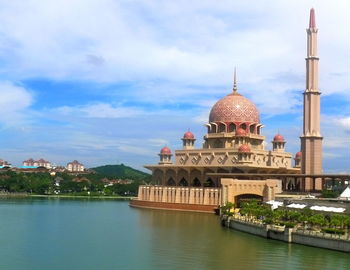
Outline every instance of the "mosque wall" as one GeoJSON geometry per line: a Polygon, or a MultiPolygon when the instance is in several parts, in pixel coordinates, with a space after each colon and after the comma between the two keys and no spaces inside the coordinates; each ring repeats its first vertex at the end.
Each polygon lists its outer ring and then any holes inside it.
{"type": "Polygon", "coordinates": [[[141,185],[139,188],[138,196],[137,200],[142,201],[147,201],[169,203],[171,203],[209,205],[218,206],[220,203],[220,196],[221,192],[219,188],[208,188],[186,187],[162,186],[156,186],[141,185]]]}

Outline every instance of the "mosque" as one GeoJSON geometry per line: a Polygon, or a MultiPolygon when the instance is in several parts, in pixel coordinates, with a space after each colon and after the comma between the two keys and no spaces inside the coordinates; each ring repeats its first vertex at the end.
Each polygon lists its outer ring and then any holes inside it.
{"type": "Polygon", "coordinates": [[[201,148],[195,148],[196,135],[189,131],[185,132],[182,138],[183,148],[173,153],[170,148],[166,146],[161,149],[159,155],[160,160],[158,164],[144,166],[152,172],[152,185],[140,186],[138,198],[132,201],[130,206],[156,208],[162,208],[209,212],[214,208],[229,201],[237,203],[244,198],[252,197],[267,200],[274,199],[275,194],[285,191],[298,191],[321,190],[323,179],[316,177],[322,173],[322,137],[320,131],[320,93],[318,86],[317,30],[315,20],[315,12],[311,8],[309,26],[307,33],[306,86],[304,98],[303,133],[301,137],[301,151],[294,155],[285,151],[286,142],[282,134],[276,134],[272,139],[272,150],[265,150],[265,138],[262,131],[263,125],[260,121],[260,114],[255,104],[243,95],[244,90],[238,90],[235,71],[232,91],[215,103],[211,109],[206,127],[207,131],[201,148]]]}

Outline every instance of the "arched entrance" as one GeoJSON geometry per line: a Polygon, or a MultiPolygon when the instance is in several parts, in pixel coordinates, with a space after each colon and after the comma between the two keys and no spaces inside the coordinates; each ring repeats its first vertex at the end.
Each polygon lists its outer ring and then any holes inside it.
{"type": "Polygon", "coordinates": [[[240,207],[242,203],[247,202],[253,200],[255,200],[261,203],[263,201],[263,197],[259,195],[253,194],[240,194],[242,195],[237,195],[235,198],[235,200],[237,207],[240,207]]]}

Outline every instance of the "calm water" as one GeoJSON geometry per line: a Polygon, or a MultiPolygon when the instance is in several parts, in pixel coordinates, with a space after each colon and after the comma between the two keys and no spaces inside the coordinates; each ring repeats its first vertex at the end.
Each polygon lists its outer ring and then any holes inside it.
{"type": "Polygon", "coordinates": [[[285,243],[261,238],[223,228],[219,224],[216,215],[154,210],[134,209],[129,207],[127,202],[83,200],[35,199],[23,200],[0,200],[0,269],[122,269],[250,269],[345,269],[350,270],[350,254],[285,243]]]}

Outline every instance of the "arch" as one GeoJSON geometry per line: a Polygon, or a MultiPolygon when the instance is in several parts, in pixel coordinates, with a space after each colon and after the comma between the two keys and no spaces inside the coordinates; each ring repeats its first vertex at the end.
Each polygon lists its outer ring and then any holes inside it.
{"type": "Polygon", "coordinates": [[[235,132],[236,130],[236,125],[234,123],[230,123],[228,127],[228,132],[235,132]]]}
{"type": "Polygon", "coordinates": [[[214,144],[214,148],[222,148],[223,146],[221,145],[223,145],[221,140],[217,139],[218,140],[215,140],[214,144]]]}
{"type": "Polygon", "coordinates": [[[257,126],[253,124],[251,125],[250,125],[249,129],[250,133],[255,134],[256,127],[257,126]]]}
{"type": "Polygon", "coordinates": [[[186,180],[188,183],[189,177],[189,172],[184,169],[179,169],[177,175],[177,181],[181,180],[182,178],[186,180]]]}
{"type": "MultiPolygon", "coordinates": [[[[174,182],[174,183],[171,185],[176,186],[176,180],[175,182],[176,177],[176,172],[172,169],[168,169],[166,172],[165,176],[165,180],[168,186],[169,179],[170,180],[171,178],[174,182]]],[[[172,184],[172,181],[171,182],[172,184]]]]}
{"type": "MultiPolygon", "coordinates": [[[[215,187],[218,187],[220,184],[220,177],[216,176],[208,176],[205,174],[209,173],[213,173],[217,172],[217,170],[208,168],[205,168],[204,173],[204,180],[210,178],[213,182],[215,187]]],[[[205,186],[206,180],[205,183],[202,185],[205,186]]]]}
{"type": "Polygon", "coordinates": [[[226,125],[223,123],[219,123],[218,128],[218,133],[221,133],[226,132],[226,125]]]}
{"type": "Polygon", "coordinates": [[[182,178],[179,182],[179,184],[177,185],[182,186],[188,186],[188,183],[186,179],[184,178],[182,178]]]}
{"type": "Polygon", "coordinates": [[[193,187],[195,180],[196,179],[198,180],[200,185],[198,186],[202,186],[202,175],[201,171],[198,170],[198,169],[195,169],[191,170],[190,174],[191,184],[193,187]]]}
{"type": "Polygon", "coordinates": [[[261,133],[261,125],[258,125],[256,131],[257,129],[257,134],[260,135],[261,133]]]}
{"type": "Polygon", "coordinates": [[[256,200],[260,202],[264,201],[263,200],[263,196],[262,196],[258,194],[248,193],[244,193],[242,194],[236,195],[234,199],[235,203],[236,203],[237,207],[240,207],[242,203],[247,201],[256,200]]]}
{"type": "Polygon", "coordinates": [[[242,123],[240,126],[240,128],[245,129],[243,130],[247,131],[247,127],[246,123],[242,123]]]}
{"type": "Polygon", "coordinates": [[[211,125],[208,123],[204,125],[207,127],[207,133],[211,133],[211,125]]]}
{"type": "Polygon", "coordinates": [[[211,133],[217,133],[217,124],[215,123],[211,123],[211,133]]]}
{"type": "Polygon", "coordinates": [[[162,170],[158,169],[156,169],[153,173],[152,179],[153,183],[157,185],[161,185],[163,184],[164,174],[162,170]]]}
{"type": "Polygon", "coordinates": [[[175,180],[171,177],[170,177],[167,182],[167,186],[176,186],[176,184],[175,180]]]}
{"type": "Polygon", "coordinates": [[[211,178],[207,178],[207,179],[204,184],[204,187],[215,187],[216,186],[214,182],[211,178]]]}
{"type": "Polygon", "coordinates": [[[202,186],[200,180],[196,177],[195,177],[192,183],[192,186],[197,187],[198,187],[202,186]]]}

